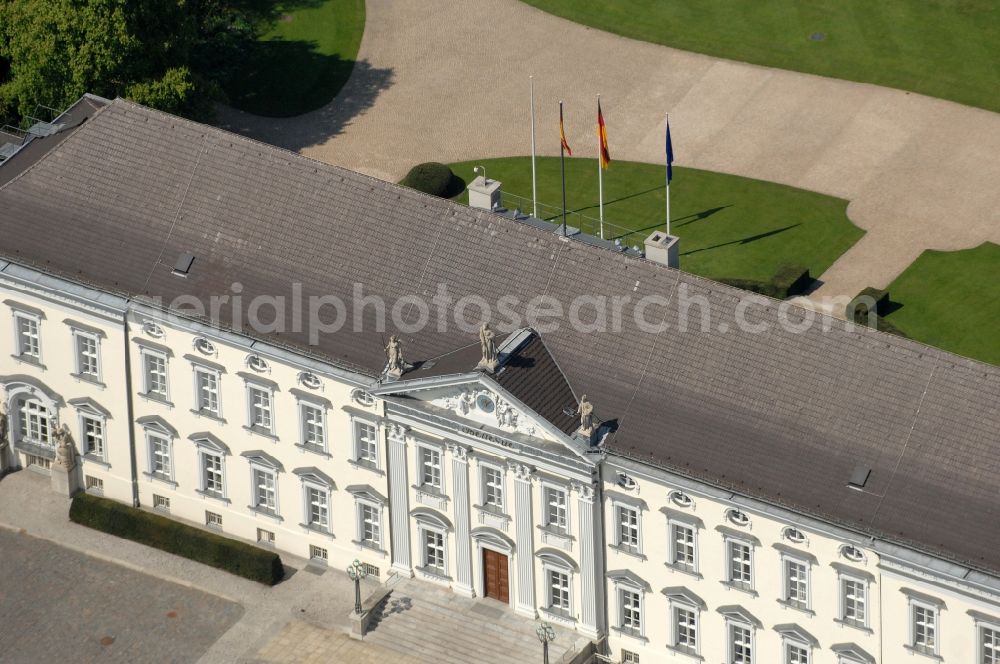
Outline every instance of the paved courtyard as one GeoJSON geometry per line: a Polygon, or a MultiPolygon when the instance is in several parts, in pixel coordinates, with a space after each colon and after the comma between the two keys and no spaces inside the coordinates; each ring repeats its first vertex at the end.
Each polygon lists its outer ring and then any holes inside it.
{"type": "Polygon", "coordinates": [[[1000,238],[1000,115],[903,91],[739,63],[630,40],[565,21],[514,0],[407,0],[366,0],[367,22],[356,71],[337,99],[325,108],[291,119],[266,119],[226,110],[220,119],[225,126],[317,159],[395,181],[418,161],[452,161],[529,154],[528,75],[534,74],[540,154],[558,155],[557,100],[565,99],[567,135],[576,155],[596,157],[595,98],[601,92],[613,158],[662,163],[664,111],[670,111],[677,164],[778,182],[851,200],[847,215],[868,233],[821,277],[826,283],[815,295],[855,295],[863,286],[885,286],[927,248],[954,250],[1000,238]]]}
{"type": "Polygon", "coordinates": [[[243,608],[236,603],[99,560],[24,533],[0,529],[0,660],[13,664],[67,661],[139,663],[194,662],[243,615],[243,608]]]}

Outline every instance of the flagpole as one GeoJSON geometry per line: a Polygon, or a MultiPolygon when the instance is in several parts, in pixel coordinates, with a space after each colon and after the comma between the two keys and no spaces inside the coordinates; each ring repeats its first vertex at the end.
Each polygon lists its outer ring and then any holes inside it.
{"type": "Polygon", "coordinates": [[[531,138],[531,155],[532,177],[532,188],[533,216],[538,219],[537,196],[536,161],[535,119],[534,111],[533,82],[533,76],[529,76],[530,96],[531,138]]]}
{"type": "MultiPolygon", "coordinates": [[[[666,164],[665,171],[665,179],[666,193],[665,197],[666,201],[666,232],[669,237],[670,233],[670,182],[669,171],[670,167],[669,160],[669,155],[665,150],[665,160],[666,164]]],[[[669,132],[669,115],[668,112],[665,116],[665,131],[669,132]]]]}
{"type": "MultiPolygon", "coordinates": [[[[561,167],[562,189],[562,231],[563,237],[566,237],[567,230],[566,215],[566,184],[564,151],[564,142],[560,139],[560,159],[561,167]]],[[[560,111],[560,122],[562,126],[563,112],[563,103],[561,99],[559,103],[560,111]]]]}
{"type": "MultiPolygon", "coordinates": [[[[598,157],[599,193],[599,210],[600,238],[604,240],[604,229],[603,224],[604,220],[603,215],[603,173],[601,151],[602,147],[600,133],[600,127],[598,127],[598,136],[599,140],[598,151],[598,157]]],[[[600,94],[597,95],[598,103],[598,107],[600,110],[600,94]]]]}

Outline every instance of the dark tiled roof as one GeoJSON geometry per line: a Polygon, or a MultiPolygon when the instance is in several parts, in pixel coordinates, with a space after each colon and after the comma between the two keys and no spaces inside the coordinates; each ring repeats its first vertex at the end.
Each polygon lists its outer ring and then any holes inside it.
{"type": "MultiPolygon", "coordinates": [[[[292,282],[301,283],[304,296],[333,293],[348,297],[355,282],[392,302],[402,295],[432,296],[438,284],[446,284],[453,299],[474,294],[494,303],[501,295],[519,295],[518,316],[531,296],[550,295],[567,305],[575,295],[692,297],[701,295],[712,307],[707,330],[678,332],[681,307],[652,307],[648,319],[664,316],[668,332],[643,333],[627,315],[620,329],[584,334],[565,324],[545,336],[546,345],[576,391],[588,394],[601,418],[619,421],[608,449],[876,535],[1000,572],[1000,503],[996,489],[1000,468],[1000,369],[876,332],[815,325],[798,334],[776,325],[778,302],[754,308],[750,318],[771,321],[769,333],[738,332],[731,322],[742,292],[639,259],[571,241],[508,219],[441,200],[122,101],[115,101],[0,191],[0,250],[14,260],[127,295],[225,294],[238,279],[246,302],[256,294],[290,294],[292,282]],[[865,494],[847,489],[845,484],[858,463],[873,469],[865,494]],[[197,256],[187,280],[170,275],[175,259],[185,251],[197,256]]],[[[386,363],[379,333],[353,333],[348,326],[310,348],[305,333],[271,334],[272,341],[298,347],[375,376],[386,363]]],[[[455,327],[440,333],[431,329],[403,337],[408,361],[440,356],[475,340],[455,327]]],[[[374,311],[366,310],[365,330],[374,330],[374,311]]],[[[790,319],[807,315],[793,307],[790,319]]]]}
{"type": "Polygon", "coordinates": [[[495,377],[498,383],[518,399],[565,433],[572,435],[579,426],[579,421],[575,414],[578,401],[564,375],[538,334],[532,333],[529,339],[507,357],[502,368],[495,377]],[[564,412],[568,407],[574,414],[569,416],[564,412]]]}

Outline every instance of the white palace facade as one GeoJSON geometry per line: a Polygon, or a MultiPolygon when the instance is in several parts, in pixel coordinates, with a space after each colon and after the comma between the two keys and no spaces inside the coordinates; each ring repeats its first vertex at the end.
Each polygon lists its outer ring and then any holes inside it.
{"type": "MultiPolygon", "coordinates": [[[[179,145],[199,133],[248,151],[269,150],[243,139],[118,101],[95,100],[87,122],[0,183],[0,389],[7,416],[0,471],[52,473],[58,427],[68,425],[77,456],[74,483],[81,489],[340,570],[358,558],[383,582],[393,574],[414,576],[465,596],[501,603],[519,614],[562,625],[603,643],[611,662],[745,664],[1000,664],[1000,553],[975,559],[958,545],[964,531],[937,528],[932,498],[908,497],[929,535],[899,537],[851,501],[892,494],[880,479],[881,459],[844,446],[850,477],[835,477],[835,502],[859,514],[854,520],[830,508],[826,495],[810,504],[762,475],[763,490],[712,472],[716,451],[750,445],[737,435],[696,440],[680,411],[683,393],[680,383],[646,388],[667,395],[661,410],[636,411],[609,405],[611,391],[597,378],[591,386],[565,342],[525,326],[496,336],[496,366],[483,368],[482,346],[474,334],[449,338],[432,352],[404,337],[405,370],[395,374],[381,366],[278,338],[245,333],[161,307],[139,288],[95,276],[125,270],[94,254],[90,275],[70,265],[51,267],[37,248],[14,246],[10,230],[28,222],[31,177],[61,182],[64,207],[85,196],[68,175],[42,178],[54,153],[70,164],[87,152],[86,135],[115,120],[119,136],[134,130],[135,119],[187,131],[170,139],[179,145]],[[657,425],[665,452],[654,458],[643,445],[615,444],[639,418],[657,425]],[[585,390],[601,419],[583,431],[578,411],[585,390]],[[682,438],[695,440],[691,458],[670,447],[682,438]]],[[[415,209],[429,206],[455,226],[489,223],[511,235],[523,232],[517,222],[397,190],[396,186],[351,176],[341,187],[378,187],[415,209]]],[[[999,546],[1000,500],[947,495],[978,517],[986,544],[999,546]]],[[[843,468],[817,448],[803,446],[800,471],[789,461],[787,482],[810,481],[810,467],[837,475],[843,468]]],[[[180,248],[196,254],[191,274],[220,257],[189,242],[166,250],[163,284],[184,283],[185,276],[170,273],[180,248]]],[[[967,378],[993,399],[1000,383],[996,369],[972,363],[967,378]]],[[[628,286],[648,278],[642,270],[678,279],[674,270],[630,258],[628,286]]],[[[999,416],[994,408],[979,409],[996,469],[999,416]]],[[[123,202],[81,203],[74,225],[123,202]]],[[[145,149],[143,135],[101,155],[117,171],[116,152],[145,149]]],[[[281,152],[280,160],[340,176],[345,172],[281,152]]],[[[735,465],[785,464],[752,451],[735,465]]],[[[944,426],[936,430],[960,456],[965,444],[944,426]]],[[[912,342],[888,339],[898,357],[916,353],[912,342]]],[[[194,237],[222,237],[233,229],[213,229],[206,220],[194,237]]],[[[225,266],[235,281],[252,268],[234,259],[225,266]]],[[[622,369],[620,391],[647,380],[622,369]]],[[[864,330],[859,339],[886,346],[884,335],[864,330]]],[[[926,348],[936,362],[967,362],[926,348]]],[[[19,164],[17,155],[0,166],[0,175],[19,164]]],[[[375,332],[369,340],[381,356],[384,343],[375,332]]],[[[264,169],[275,157],[269,151],[254,168],[264,169]]],[[[717,369],[702,361],[703,381],[717,369]]],[[[183,183],[189,175],[159,173],[183,183]]],[[[131,205],[157,207],[148,198],[131,205]]],[[[875,437],[898,435],[888,428],[875,437]]]]}

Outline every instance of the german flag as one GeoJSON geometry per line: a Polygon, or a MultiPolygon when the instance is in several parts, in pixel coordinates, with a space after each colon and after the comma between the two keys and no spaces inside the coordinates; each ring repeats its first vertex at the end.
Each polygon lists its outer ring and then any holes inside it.
{"type": "Polygon", "coordinates": [[[598,98],[598,104],[597,127],[600,149],[599,159],[601,168],[607,169],[611,161],[608,144],[606,128],[600,104],[600,100],[598,98]]]}
{"type": "Polygon", "coordinates": [[[572,156],[572,152],[570,147],[565,136],[564,130],[563,115],[563,108],[561,100],[560,103],[560,113],[559,124],[560,136],[561,148],[565,150],[565,152],[572,156]]]}

